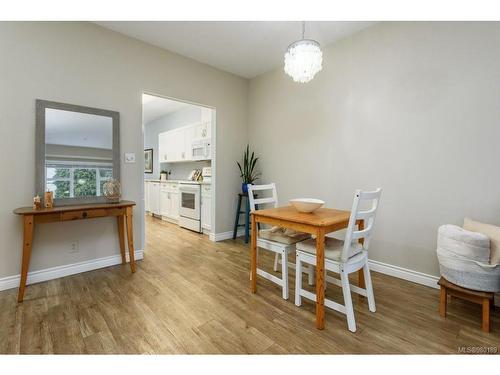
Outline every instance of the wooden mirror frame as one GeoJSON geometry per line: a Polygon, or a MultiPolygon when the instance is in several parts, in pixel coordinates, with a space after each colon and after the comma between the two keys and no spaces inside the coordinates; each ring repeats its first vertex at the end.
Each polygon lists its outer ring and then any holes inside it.
{"type": "MultiPolygon", "coordinates": [[[[103,116],[112,118],[112,141],[113,145],[112,149],[113,157],[113,178],[120,181],[120,119],[119,112],[112,111],[89,107],[36,99],[36,133],[35,156],[36,160],[35,183],[35,194],[40,196],[44,205],[44,194],[46,187],[45,182],[46,178],[45,171],[46,154],[45,141],[45,110],[48,108],[103,116]]],[[[71,205],[75,205],[110,202],[103,196],[89,196],[87,197],[61,198],[54,198],[54,205],[58,206],[71,205]]]]}

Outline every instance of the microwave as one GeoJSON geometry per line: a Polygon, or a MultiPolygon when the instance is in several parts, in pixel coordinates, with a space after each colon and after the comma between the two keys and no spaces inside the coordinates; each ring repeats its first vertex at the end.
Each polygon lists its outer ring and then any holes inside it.
{"type": "Polygon", "coordinates": [[[206,139],[202,140],[194,140],[192,143],[192,153],[191,155],[193,160],[207,160],[211,159],[211,141],[206,139]]]}

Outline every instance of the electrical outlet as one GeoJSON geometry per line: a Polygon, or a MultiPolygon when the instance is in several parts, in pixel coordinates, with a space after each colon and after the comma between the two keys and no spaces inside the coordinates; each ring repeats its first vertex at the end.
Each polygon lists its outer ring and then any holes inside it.
{"type": "Polygon", "coordinates": [[[79,250],[79,245],[78,241],[74,241],[70,243],[69,253],[77,253],[79,250]]]}

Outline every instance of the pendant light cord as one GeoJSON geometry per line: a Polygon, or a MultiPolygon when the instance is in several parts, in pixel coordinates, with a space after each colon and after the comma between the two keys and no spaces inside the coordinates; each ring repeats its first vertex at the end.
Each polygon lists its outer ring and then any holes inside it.
{"type": "Polygon", "coordinates": [[[305,21],[302,21],[302,39],[304,39],[305,33],[305,21]]]}

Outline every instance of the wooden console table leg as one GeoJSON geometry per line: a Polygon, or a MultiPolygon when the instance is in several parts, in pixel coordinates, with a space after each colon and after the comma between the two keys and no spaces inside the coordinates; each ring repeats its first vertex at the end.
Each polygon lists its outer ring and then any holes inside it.
{"type": "Polygon", "coordinates": [[[125,243],[125,233],[124,229],[125,219],[123,215],[118,215],[117,218],[118,234],[119,238],[120,250],[121,254],[122,264],[126,264],[125,243]]]}
{"type": "Polygon", "coordinates": [[[490,302],[489,298],[483,298],[482,305],[482,329],[485,333],[490,331],[490,302]]]}
{"type": "Polygon", "coordinates": [[[34,229],[34,219],[33,215],[24,215],[23,249],[21,269],[21,276],[18,294],[18,303],[23,301],[26,284],[29,265],[32,248],[33,235],[34,229]]]}
{"type": "Polygon", "coordinates": [[[126,210],[127,235],[130,261],[131,272],[134,273],[136,272],[134,249],[133,238],[133,220],[132,207],[127,207],[126,210]]]}
{"type": "Polygon", "coordinates": [[[440,316],[445,317],[446,317],[447,303],[447,294],[446,287],[442,286],[441,285],[440,292],[440,301],[439,310],[440,316]]]}

